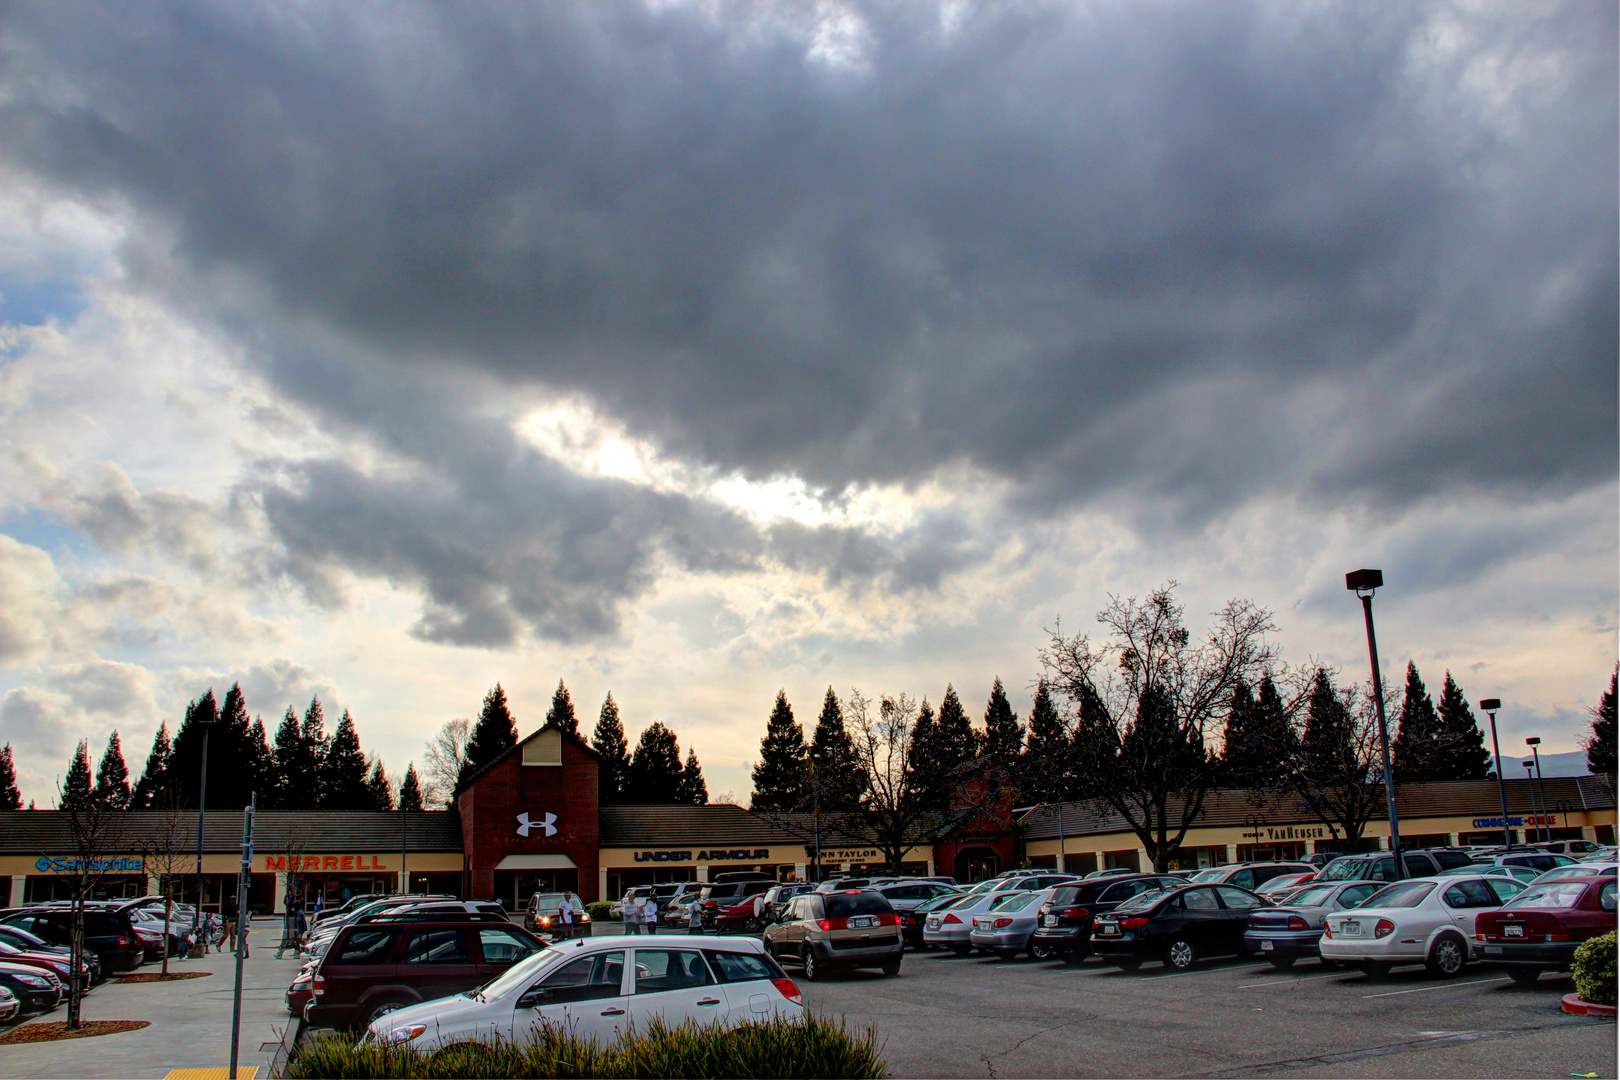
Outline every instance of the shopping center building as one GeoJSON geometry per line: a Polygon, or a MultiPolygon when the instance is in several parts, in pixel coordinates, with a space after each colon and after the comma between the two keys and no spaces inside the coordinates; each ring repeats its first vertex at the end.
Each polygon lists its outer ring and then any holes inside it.
{"type": "MultiPolygon", "coordinates": [[[[409,890],[497,900],[516,911],[533,892],[571,889],[587,900],[618,897],[630,886],[661,881],[708,881],[721,872],[756,871],[780,879],[807,879],[822,876],[882,869],[887,861],[872,838],[823,817],[757,814],[736,805],[600,805],[596,753],[578,736],[547,725],[469,779],[452,810],[423,812],[264,811],[256,820],[249,903],[257,912],[279,911],[289,891],[330,904],[359,893],[409,890]]],[[[1022,864],[1056,865],[1060,848],[1070,872],[1147,862],[1125,822],[1094,803],[1069,803],[1016,813],[1004,803],[948,818],[956,824],[932,833],[919,829],[904,857],[905,871],[973,881],[1022,864]]],[[[1331,830],[1296,798],[1223,790],[1209,795],[1178,856],[1183,867],[1335,850],[1331,830]]],[[[170,877],[180,898],[196,897],[198,813],[135,811],[117,816],[112,834],[95,852],[95,891],[106,896],[152,895],[170,877]]],[[[67,896],[78,876],[71,823],[62,811],[0,811],[0,885],[8,875],[10,906],[67,896]]],[[[1500,842],[1501,814],[1494,781],[1406,785],[1397,792],[1404,844],[1500,842]]],[[[1613,843],[1616,815],[1612,777],[1548,778],[1548,821],[1543,821],[1523,779],[1507,782],[1509,821],[1519,841],[1545,825],[1554,837],[1613,843]]],[[[243,825],[241,811],[210,811],[202,817],[202,901],[207,909],[234,903],[243,825]]],[[[1389,830],[1381,816],[1369,824],[1367,835],[1382,840],[1389,830]]]]}

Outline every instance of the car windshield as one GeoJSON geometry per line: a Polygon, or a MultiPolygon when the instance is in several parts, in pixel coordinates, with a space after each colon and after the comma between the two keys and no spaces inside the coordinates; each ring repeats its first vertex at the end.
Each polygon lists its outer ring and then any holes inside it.
{"type": "Polygon", "coordinates": [[[916,910],[920,912],[930,912],[944,910],[959,903],[965,898],[965,894],[952,894],[939,897],[919,905],[916,910]]]}
{"type": "Polygon", "coordinates": [[[479,1000],[488,1001],[504,997],[527,987],[539,971],[561,956],[563,951],[558,946],[550,946],[528,956],[514,964],[501,974],[469,995],[479,1000]]]}
{"type": "Polygon", "coordinates": [[[1141,911],[1153,907],[1162,899],[1167,890],[1157,889],[1140,894],[1122,903],[1115,908],[1115,912],[1141,911]]]}
{"type": "Polygon", "coordinates": [[[554,909],[559,907],[562,899],[562,894],[556,893],[549,893],[545,894],[537,894],[535,901],[536,909],[541,910],[554,909]]]}
{"type": "Polygon", "coordinates": [[[1335,891],[1334,887],[1312,887],[1303,890],[1289,899],[1289,906],[1310,907],[1317,907],[1324,906],[1331,900],[1335,891]]]}
{"type": "Polygon", "coordinates": [[[1227,871],[1227,867],[1212,867],[1199,872],[1188,880],[1193,883],[1202,883],[1220,880],[1227,871]]]}
{"type": "Polygon", "coordinates": [[[991,904],[987,911],[1017,911],[1025,907],[1034,899],[1037,894],[1030,892],[1016,892],[1003,895],[991,904]]]}
{"type": "Polygon", "coordinates": [[[889,901],[880,894],[872,892],[859,892],[855,893],[835,893],[827,894],[824,903],[827,918],[838,918],[859,915],[884,914],[893,911],[889,901]]]}
{"type": "Polygon", "coordinates": [[[1413,907],[1420,903],[1434,888],[1434,883],[1430,882],[1415,881],[1393,884],[1369,897],[1367,901],[1359,906],[1371,909],[1384,908],[1404,908],[1413,907]]]}
{"type": "Polygon", "coordinates": [[[1354,879],[1360,876],[1361,864],[1358,860],[1340,858],[1330,863],[1321,872],[1319,876],[1321,880],[1328,881],[1347,880],[1354,879]]]}
{"type": "Polygon", "coordinates": [[[1513,899],[1513,907],[1568,908],[1573,907],[1585,892],[1587,886],[1585,882],[1566,881],[1568,882],[1547,883],[1530,888],[1513,899]]]}

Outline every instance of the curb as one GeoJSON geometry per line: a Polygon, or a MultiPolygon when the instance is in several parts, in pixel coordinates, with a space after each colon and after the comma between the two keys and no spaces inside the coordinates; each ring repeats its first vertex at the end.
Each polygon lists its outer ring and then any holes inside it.
{"type": "Polygon", "coordinates": [[[1561,1006],[1563,1012],[1574,1015],[1585,1015],[1599,1017],[1617,1017],[1617,1007],[1612,1005],[1605,1005],[1589,1003],[1582,1000],[1578,993],[1572,993],[1563,996],[1561,1006]]]}

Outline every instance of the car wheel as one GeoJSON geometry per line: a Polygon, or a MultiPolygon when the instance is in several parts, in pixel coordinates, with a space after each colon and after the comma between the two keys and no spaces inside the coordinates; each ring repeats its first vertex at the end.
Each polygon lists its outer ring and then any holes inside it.
{"type": "Polygon", "coordinates": [[[1425,966],[1432,975],[1444,978],[1454,978],[1460,974],[1466,966],[1468,958],[1468,943],[1457,934],[1449,933],[1440,936],[1431,947],[1425,966]]]}
{"type": "Polygon", "coordinates": [[[749,933],[758,933],[763,928],[760,920],[754,917],[750,917],[746,920],[745,927],[749,933]]]}
{"type": "Polygon", "coordinates": [[[1286,969],[1292,967],[1295,962],[1296,957],[1289,955],[1276,955],[1267,957],[1270,964],[1277,969],[1286,969]]]}
{"type": "Polygon", "coordinates": [[[1167,946],[1165,954],[1165,965],[1179,971],[1189,970],[1197,962],[1197,954],[1193,944],[1185,939],[1178,938],[1167,946]]]}
{"type": "Polygon", "coordinates": [[[818,981],[824,975],[823,964],[818,960],[814,949],[806,949],[802,961],[804,975],[807,981],[818,981]]]}
{"type": "Polygon", "coordinates": [[[373,1005],[366,1017],[364,1026],[368,1026],[380,1018],[405,1007],[407,1003],[396,1000],[387,1000],[373,1005]]]}
{"type": "Polygon", "coordinates": [[[1509,977],[1517,984],[1528,986],[1537,984],[1541,973],[1541,968],[1512,966],[1508,968],[1509,977]]]}
{"type": "Polygon", "coordinates": [[[901,967],[901,960],[897,958],[882,965],[881,970],[886,977],[898,977],[901,967]]]}
{"type": "Polygon", "coordinates": [[[1049,960],[1054,958],[1056,954],[1054,948],[1050,945],[1038,942],[1031,945],[1030,950],[1031,957],[1036,960],[1049,960]]]}
{"type": "Polygon", "coordinates": [[[1393,966],[1393,962],[1385,961],[1364,960],[1359,963],[1360,970],[1369,978],[1380,978],[1387,976],[1393,966]]]}

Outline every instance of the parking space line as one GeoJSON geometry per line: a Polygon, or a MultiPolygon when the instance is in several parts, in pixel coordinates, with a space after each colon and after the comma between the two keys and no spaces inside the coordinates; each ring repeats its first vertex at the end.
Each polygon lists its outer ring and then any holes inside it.
{"type": "Polygon", "coordinates": [[[1477,980],[1466,983],[1443,983],[1438,985],[1376,994],[1362,995],[1363,999],[1377,998],[1392,996],[1473,985],[1479,985],[1511,981],[1508,977],[1492,979],[1477,980]]]}
{"type": "Polygon", "coordinates": [[[1239,985],[1238,989],[1262,987],[1289,986],[1299,982],[1310,981],[1329,978],[1339,978],[1354,975],[1358,973],[1341,971],[1321,975],[1295,978],[1291,980],[1274,980],[1262,983],[1239,985]]]}

